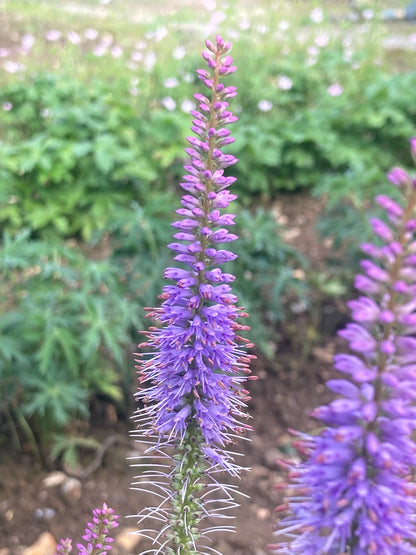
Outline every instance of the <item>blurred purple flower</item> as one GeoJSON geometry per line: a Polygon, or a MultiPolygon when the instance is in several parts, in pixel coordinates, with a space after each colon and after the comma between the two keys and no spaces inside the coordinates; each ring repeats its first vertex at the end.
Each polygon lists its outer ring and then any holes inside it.
{"type": "Polygon", "coordinates": [[[334,357],[334,367],[348,378],[330,379],[326,386],[340,397],[328,404],[315,409],[312,415],[323,423],[324,429],[316,436],[298,433],[295,445],[302,457],[302,462],[289,464],[291,482],[289,486],[294,493],[287,504],[291,514],[282,521],[278,534],[290,539],[275,546],[276,553],[295,555],[338,555],[346,553],[353,555],[415,555],[416,531],[415,527],[416,495],[414,472],[416,465],[416,444],[414,434],[416,427],[416,307],[416,247],[414,236],[416,225],[416,190],[410,180],[396,180],[402,196],[401,205],[384,195],[376,196],[377,203],[385,210],[388,224],[374,217],[371,222],[374,232],[384,242],[383,246],[364,244],[363,251],[374,258],[362,260],[363,275],[357,276],[356,284],[365,295],[349,303],[355,322],[347,325],[339,334],[348,341],[350,350],[356,354],[339,354],[334,357]]]}

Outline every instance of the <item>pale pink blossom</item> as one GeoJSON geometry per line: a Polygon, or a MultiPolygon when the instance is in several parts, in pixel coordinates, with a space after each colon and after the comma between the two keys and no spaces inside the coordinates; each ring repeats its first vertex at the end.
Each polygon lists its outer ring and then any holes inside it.
{"type": "Polygon", "coordinates": [[[106,45],[101,42],[95,47],[93,51],[94,55],[98,57],[102,57],[107,51],[107,45],[106,45]]]}
{"type": "Polygon", "coordinates": [[[153,68],[156,62],[157,58],[155,53],[153,52],[148,52],[145,57],[144,60],[144,66],[147,71],[151,71],[153,68]]]}
{"type": "Polygon", "coordinates": [[[95,29],[91,28],[87,28],[84,33],[84,35],[86,39],[91,41],[95,40],[98,36],[98,31],[95,29]]]}
{"type": "Polygon", "coordinates": [[[0,58],[4,58],[9,56],[10,52],[9,49],[4,48],[0,48],[0,58]]]}
{"type": "Polygon", "coordinates": [[[287,76],[283,75],[279,77],[277,82],[278,88],[280,88],[282,90],[289,90],[292,88],[293,84],[293,81],[287,76]]]}
{"type": "Polygon", "coordinates": [[[172,77],[168,78],[164,81],[164,86],[167,88],[174,88],[178,86],[178,81],[176,78],[172,77]]]}
{"type": "Polygon", "coordinates": [[[79,34],[76,32],[72,30],[67,33],[67,37],[70,42],[75,45],[81,44],[82,40],[79,34]]]}
{"type": "Polygon", "coordinates": [[[258,109],[263,112],[267,112],[271,110],[273,108],[273,104],[269,100],[263,99],[258,102],[258,109]]]}
{"type": "Polygon", "coordinates": [[[203,4],[205,8],[209,11],[212,11],[216,9],[216,1],[214,0],[203,0],[203,4]]]}
{"type": "Polygon", "coordinates": [[[4,101],[2,105],[2,109],[5,111],[9,111],[13,108],[13,104],[11,102],[7,101],[4,101]]]}
{"type": "Polygon", "coordinates": [[[113,58],[119,58],[121,57],[123,53],[123,48],[118,45],[116,45],[112,47],[110,52],[113,58]]]}
{"type": "Polygon", "coordinates": [[[182,45],[177,45],[179,46],[176,46],[172,53],[173,58],[177,60],[183,59],[184,58],[186,54],[186,50],[185,49],[182,45]]]}
{"type": "Polygon", "coordinates": [[[316,36],[315,40],[315,44],[320,47],[323,48],[327,46],[329,42],[329,35],[326,33],[320,33],[316,36]]]}
{"type": "Polygon", "coordinates": [[[3,65],[4,69],[9,73],[13,74],[23,70],[24,66],[21,64],[17,62],[13,61],[9,60],[11,61],[6,61],[3,65]]]}
{"type": "Polygon", "coordinates": [[[58,41],[61,37],[62,35],[60,31],[55,29],[54,29],[46,32],[45,35],[46,40],[53,42],[58,41]]]}
{"type": "Polygon", "coordinates": [[[171,111],[175,110],[176,106],[176,102],[175,101],[172,97],[168,96],[166,97],[164,97],[161,102],[164,107],[169,111],[171,111]]]}
{"type": "Polygon", "coordinates": [[[321,23],[323,20],[323,12],[321,8],[317,7],[315,8],[314,8],[310,14],[310,18],[313,22],[317,23],[321,23]]]}
{"type": "Polygon", "coordinates": [[[24,34],[21,41],[21,45],[24,50],[27,51],[31,50],[35,43],[35,38],[32,34],[28,33],[27,33],[25,34],[24,34]]]}
{"type": "Polygon", "coordinates": [[[186,99],[181,104],[181,110],[186,113],[190,113],[191,111],[196,109],[196,104],[192,100],[186,99]]]}
{"type": "Polygon", "coordinates": [[[333,83],[327,88],[327,90],[328,94],[331,96],[336,97],[340,96],[343,92],[343,87],[337,82],[333,83]]]}
{"type": "Polygon", "coordinates": [[[143,54],[141,51],[135,50],[131,53],[131,60],[135,62],[138,62],[142,60],[143,58],[143,54]]]}

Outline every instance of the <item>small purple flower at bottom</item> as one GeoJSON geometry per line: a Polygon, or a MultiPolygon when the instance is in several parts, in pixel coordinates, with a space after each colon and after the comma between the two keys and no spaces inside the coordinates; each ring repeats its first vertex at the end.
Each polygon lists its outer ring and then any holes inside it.
{"type": "Polygon", "coordinates": [[[277,534],[285,540],[274,546],[275,553],[297,555],[416,555],[416,485],[414,481],[416,465],[416,446],[414,434],[416,427],[416,340],[413,336],[416,330],[416,243],[414,236],[416,209],[416,189],[411,179],[403,170],[397,168],[389,174],[389,181],[403,193],[401,205],[381,194],[376,200],[386,213],[388,224],[375,218],[371,222],[374,232],[384,245],[363,244],[363,251],[374,258],[362,261],[363,274],[356,277],[356,286],[364,295],[349,303],[355,323],[348,324],[339,334],[349,342],[350,353],[335,355],[334,366],[344,377],[327,381],[327,387],[339,397],[327,405],[318,408],[312,413],[325,427],[317,436],[298,433],[296,445],[302,456],[301,462],[290,465],[290,483],[287,487],[293,491],[287,506],[291,515],[281,521],[277,534]]]}
{"type": "MultiPolygon", "coordinates": [[[[116,522],[119,517],[114,514],[114,510],[110,508],[104,503],[101,509],[97,508],[93,510],[93,516],[92,521],[87,524],[83,538],[87,545],[79,543],[77,545],[79,555],[101,555],[109,552],[112,548],[113,539],[110,531],[120,525],[116,522]]],[[[72,541],[68,538],[64,540],[61,540],[56,549],[55,555],[67,555],[72,552],[72,541]]]]}

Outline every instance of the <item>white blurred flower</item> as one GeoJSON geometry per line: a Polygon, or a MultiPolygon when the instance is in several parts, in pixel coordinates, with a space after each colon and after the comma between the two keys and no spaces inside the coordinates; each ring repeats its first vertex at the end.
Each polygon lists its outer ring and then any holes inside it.
{"type": "Polygon", "coordinates": [[[321,23],[323,20],[323,12],[321,8],[317,7],[315,8],[314,8],[310,14],[310,18],[313,22],[317,23],[321,23]]]}
{"type": "Polygon", "coordinates": [[[8,49],[4,48],[0,48],[0,58],[4,58],[7,57],[10,53],[10,51],[8,49]]]}
{"type": "Polygon", "coordinates": [[[337,82],[335,82],[328,87],[327,91],[330,96],[336,97],[340,96],[343,92],[343,87],[337,82]]]}
{"type": "Polygon", "coordinates": [[[132,77],[130,81],[131,85],[133,86],[137,86],[140,82],[140,78],[136,77],[132,77]]]}
{"type": "Polygon", "coordinates": [[[151,71],[154,66],[156,62],[157,58],[155,53],[151,51],[147,53],[144,59],[144,66],[147,71],[151,71]]]}
{"type": "Polygon", "coordinates": [[[50,30],[46,32],[45,35],[46,40],[53,42],[59,40],[61,37],[61,32],[58,30],[50,30]]]}
{"type": "Polygon", "coordinates": [[[111,0],[99,0],[99,3],[102,5],[107,5],[111,3],[111,0]]]}
{"type": "Polygon", "coordinates": [[[320,33],[316,36],[315,40],[315,44],[320,47],[323,48],[327,46],[329,42],[330,38],[328,34],[326,33],[320,33]]]}
{"type": "Polygon", "coordinates": [[[147,45],[146,41],[141,40],[137,40],[139,41],[136,41],[135,46],[134,44],[135,49],[140,50],[141,50],[145,49],[147,45]]]}
{"type": "Polygon", "coordinates": [[[84,33],[84,35],[86,39],[91,41],[95,40],[98,36],[98,31],[95,29],[91,28],[87,28],[84,33]]]}
{"type": "Polygon", "coordinates": [[[317,58],[315,57],[310,57],[306,59],[305,65],[308,67],[310,67],[316,64],[317,62],[317,58]]]}
{"type": "Polygon", "coordinates": [[[258,109],[263,112],[267,112],[271,110],[273,107],[273,105],[269,100],[263,99],[258,102],[258,109]]]}
{"type": "Polygon", "coordinates": [[[185,49],[182,45],[179,45],[173,50],[172,55],[174,59],[179,60],[184,58],[186,54],[186,50],[185,49]]]}
{"type": "Polygon", "coordinates": [[[308,47],[307,51],[310,56],[315,57],[319,55],[319,50],[316,46],[312,45],[308,47]]]}
{"type": "Polygon", "coordinates": [[[164,97],[161,102],[164,107],[169,111],[171,111],[175,110],[176,106],[176,102],[175,101],[172,97],[168,96],[166,97],[164,97]]]}
{"type": "Polygon", "coordinates": [[[412,44],[416,44],[416,33],[412,33],[414,34],[409,35],[409,42],[412,44]]]}
{"type": "Polygon", "coordinates": [[[80,36],[77,32],[71,30],[67,33],[67,37],[70,42],[75,45],[79,44],[83,41],[82,40],[80,36]]]}
{"type": "Polygon", "coordinates": [[[137,97],[139,95],[139,91],[137,87],[136,86],[132,86],[131,88],[130,86],[129,92],[131,96],[133,96],[137,97]]]}
{"type": "Polygon", "coordinates": [[[143,53],[140,51],[136,50],[132,52],[131,56],[131,60],[135,61],[133,62],[138,62],[142,60],[143,58],[143,53]]]}
{"type": "Polygon", "coordinates": [[[35,42],[35,38],[32,34],[28,33],[24,35],[23,35],[21,43],[22,47],[25,51],[29,51],[34,46],[35,42]]]}
{"type": "Polygon", "coordinates": [[[181,110],[186,113],[189,113],[196,108],[196,104],[192,100],[186,99],[181,104],[181,110]]]}
{"type": "Polygon", "coordinates": [[[116,45],[112,47],[110,52],[113,58],[119,58],[121,57],[123,53],[123,48],[118,45],[116,45]]]}
{"type": "Polygon", "coordinates": [[[41,117],[46,118],[50,116],[50,110],[47,108],[43,108],[40,113],[41,117]]]}
{"type": "Polygon", "coordinates": [[[178,84],[179,84],[177,79],[173,77],[169,77],[171,78],[167,78],[164,82],[164,86],[167,88],[174,88],[178,86],[178,84]]]}
{"type": "Polygon", "coordinates": [[[203,4],[205,8],[209,11],[212,11],[216,9],[216,1],[214,0],[203,0],[203,4]]]}
{"type": "Polygon", "coordinates": [[[12,74],[23,70],[24,66],[21,64],[17,62],[11,61],[6,61],[3,66],[6,71],[7,72],[12,74]]]}
{"type": "Polygon", "coordinates": [[[279,30],[284,31],[288,29],[290,25],[288,21],[284,20],[282,20],[278,25],[279,30]]]}
{"type": "Polygon", "coordinates": [[[192,83],[194,79],[194,75],[188,72],[184,74],[182,78],[183,82],[190,83],[192,83]]]}
{"type": "Polygon", "coordinates": [[[228,29],[227,35],[227,39],[228,38],[233,41],[237,40],[239,38],[240,34],[236,29],[228,29]]]}
{"type": "Polygon", "coordinates": [[[260,24],[256,26],[256,31],[260,34],[265,34],[269,31],[269,27],[265,24],[260,24]]]}
{"type": "Polygon", "coordinates": [[[239,26],[241,30],[246,30],[250,29],[251,23],[249,19],[247,18],[245,18],[240,21],[239,26]]]}
{"type": "Polygon", "coordinates": [[[109,33],[107,33],[103,35],[101,39],[101,43],[107,47],[109,47],[113,44],[114,40],[114,37],[109,33]]]}
{"type": "Polygon", "coordinates": [[[9,111],[13,108],[13,104],[11,102],[7,101],[4,101],[2,105],[2,109],[5,111],[9,111]]]}
{"type": "Polygon", "coordinates": [[[287,76],[284,75],[279,77],[277,83],[278,87],[282,90],[289,90],[291,89],[293,85],[293,81],[287,76]]]}
{"type": "Polygon", "coordinates": [[[374,15],[374,11],[371,9],[364,9],[362,13],[363,18],[368,21],[369,20],[373,19],[374,15]]]}
{"type": "Polygon", "coordinates": [[[101,42],[95,47],[93,51],[94,55],[98,57],[102,57],[107,51],[107,45],[106,45],[101,42]]]}
{"type": "Polygon", "coordinates": [[[218,11],[216,12],[215,12],[211,15],[210,22],[213,25],[217,25],[219,24],[226,19],[226,16],[224,12],[218,11]]]}
{"type": "Polygon", "coordinates": [[[154,38],[156,42],[160,42],[167,34],[167,28],[163,26],[164,27],[159,27],[154,34],[154,38]]]}

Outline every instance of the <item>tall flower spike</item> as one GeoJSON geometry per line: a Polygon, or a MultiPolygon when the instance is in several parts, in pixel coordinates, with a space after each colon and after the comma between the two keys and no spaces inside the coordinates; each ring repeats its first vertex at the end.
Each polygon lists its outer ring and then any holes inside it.
{"type": "Polygon", "coordinates": [[[349,303],[353,320],[340,334],[349,344],[351,354],[335,355],[335,368],[349,379],[330,379],[326,386],[340,397],[326,406],[319,407],[312,414],[326,426],[318,436],[298,434],[298,450],[305,455],[301,463],[292,465],[290,487],[293,493],[288,505],[290,516],[283,520],[278,535],[289,539],[274,547],[279,554],[325,555],[408,555],[416,553],[416,489],[414,481],[416,462],[416,446],[413,433],[416,427],[416,306],[416,193],[415,182],[401,169],[397,168],[387,175],[392,184],[400,189],[402,200],[400,204],[383,195],[376,196],[377,203],[385,210],[389,224],[373,218],[371,224],[380,244],[363,244],[362,250],[373,259],[364,259],[361,264],[364,273],[357,276],[355,285],[362,295],[349,303]]]}
{"type": "Polygon", "coordinates": [[[248,365],[252,356],[245,353],[248,342],[237,333],[248,328],[237,321],[248,315],[236,307],[237,299],[232,293],[230,284],[235,277],[221,270],[221,265],[234,259],[237,255],[219,246],[238,238],[226,229],[234,224],[234,215],[222,212],[236,196],[228,191],[235,178],[225,175],[224,170],[238,161],[235,157],[221,150],[234,141],[226,125],[238,120],[228,109],[228,100],[236,95],[236,87],[224,85],[221,80],[236,70],[229,52],[232,45],[217,35],[215,43],[206,40],[207,51],[202,54],[208,68],[197,70],[197,74],[209,91],[208,95],[194,94],[200,108],[192,112],[194,135],[186,138],[191,146],[185,150],[189,158],[184,167],[186,172],[181,185],[185,192],[181,200],[182,207],[175,212],[181,217],[172,224],[176,231],[173,242],[167,246],[175,253],[174,260],[181,264],[166,269],[164,276],[175,283],[163,287],[161,308],[149,309],[148,315],[157,325],[146,332],[147,342],[138,347],[151,350],[139,363],[140,387],[138,397],[143,406],[136,414],[138,425],[137,439],[148,444],[146,456],[138,466],[143,469],[133,486],[140,490],[153,490],[160,503],[139,513],[139,523],[150,518],[156,519],[157,529],[141,530],[141,534],[147,533],[155,546],[151,552],[185,555],[216,550],[202,544],[209,533],[220,529],[229,530],[230,526],[208,526],[202,522],[209,517],[225,518],[219,506],[225,510],[234,507],[233,487],[219,483],[215,477],[220,469],[237,476],[241,468],[227,449],[237,435],[248,428],[244,411],[248,393],[242,386],[250,372],[248,365]],[[155,456],[159,456],[159,464],[155,464],[155,456]]]}

